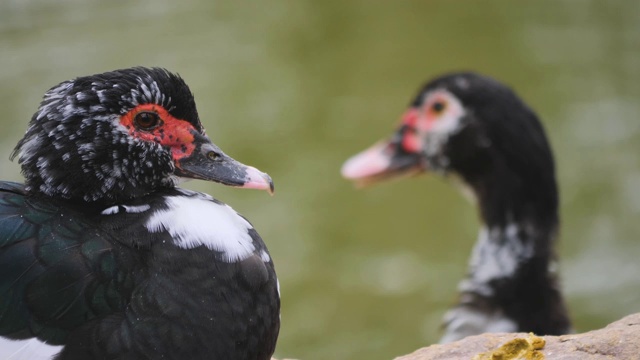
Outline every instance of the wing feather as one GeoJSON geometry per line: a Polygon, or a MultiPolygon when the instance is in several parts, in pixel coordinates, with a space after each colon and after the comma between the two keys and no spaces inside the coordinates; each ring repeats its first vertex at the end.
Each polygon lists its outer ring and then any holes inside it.
{"type": "Polygon", "coordinates": [[[53,345],[64,344],[68,333],[90,320],[123,310],[131,290],[130,271],[123,266],[123,257],[131,256],[123,244],[113,240],[86,216],[77,211],[56,205],[48,199],[26,196],[21,186],[14,183],[0,182],[0,295],[0,336],[16,339],[36,337],[53,345]]]}

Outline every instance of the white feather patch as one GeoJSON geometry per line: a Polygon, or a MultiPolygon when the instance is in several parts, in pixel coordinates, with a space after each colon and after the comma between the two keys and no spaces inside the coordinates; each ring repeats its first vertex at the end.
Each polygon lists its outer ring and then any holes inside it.
{"type": "Polygon", "coordinates": [[[41,147],[42,142],[38,136],[36,135],[37,136],[33,136],[21,146],[20,151],[20,156],[19,154],[20,159],[27,158],[29,157],[41,147]]]}
{"type": "Polygon", "coordinates": [[[270,257],[266,250],[262,250],[260,255],[262,260],[262,261],[266,263],[270,261],[270,257]]]}
{"type": "Polygon", "coordinates": [[[488,284],[491,280],[512,277],[517,269],[519,264],[531,258],[534,254],[533,241],[525,241],[518,236],[518,224],[512,223],[507,225],[504,229],[496,227],[489,230],[485,228],[481,230],[478,240],[474,247],[470,263],[470,272],[473,283],[479,284],[488,284]]]}
{"type": "Polygon", "coordinates": [[[103,215],[108,215],[117,214],[119,211],[119,207],[116,205],[105,209],[100,213],[103,215]]]}
{"type": "Polygon", "coordinates": [[[446,328],[445,333],[439,343],[448,343],[462,339],[468,336],[476,335],[484,333],[497,333],[516,332],[518,329],[516,323],[512,320],[504,315],[501,311],[496,311],[492,313],[488,312],[479,311],[475,309],[464,307],[458,307],[447,312],[444,319],[446,328]]]}
{"type": "Polygon", "coordinates": [[[110,215],[119,213],[121,206],[125,211],[127,213],[140,213],[146,211],[150,209],[150,205],[146,204],[142,204],[144,205],[133,206],[125,205],[118,205],[112,206],[103,210],[101,213],[103,215],[110,215]]]}
{"type": "Polygon", "coordinates": [[[13,340],[1,337],[0,338],[0,359],[7,360],[49,360],[51,359],[62,350],[63,346],[56,346],[47,344],[35,338],[24,340],[13,340]]]}
{"type": "Polygon", "coordinates": [[[424,150],[427,155],[434,156],[440,153],[443,147],[451,136],[462,129],[461,119],[466,115],[465,109],[461,102],[451,93],[443,89],[438,89],[432,91],[425,95],[424,103],[427,108],[436,102],[443,102],[447,104],[444,111],[426,132],[422,134],[425,138],[424,150]]]}
{"type": "Polygon", "coordinates": [[[173,238],[175,245],[185,249],[190,249],[203,245],[210,249],[223,253],[225,261],[234,262],[244,260],[253,253],[255,248],[249,231],[253,226],[227,205],[214,202],[202,197],[169,196],[164,198],[169,209],[158,211],[151,216],[145,225],[150,232],[155,233],[167,230],[173,238]]]}
{"type": "Polygon", "coordinates": [[[150,205],[146,204],[142,204],[144,205],[133,206],[129,206],[125,205],[122,206],[128,214],[129,213],[140,213],[146,211],[150,209],[150,205]]]}
{"type": "Polygon", "coordinates": [[[281,297],[280,286],[279,281],[280,280],[276,279],[277,289],[278,296],[281,297]]]}

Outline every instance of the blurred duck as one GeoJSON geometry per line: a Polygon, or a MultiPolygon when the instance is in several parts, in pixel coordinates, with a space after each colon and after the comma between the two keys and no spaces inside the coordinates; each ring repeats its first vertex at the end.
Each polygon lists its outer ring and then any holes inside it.
{"type": "Polygon", "coordinates": [[[342,167],[342,176],[362,186],[401,176],[432,172],[445,176],[456,175],[479,208],[479,214],[483,224],[471,256],[467,277],[459,284],[460,295],[457,305],[445,314],[445,332],[440,343],[456,341],[467,336],[488,332],[531,332],[542,335],[555,335],[569,333],[571,326],[557,279],[554,246],[558,229],[558,195],[552,151],[538,117],[511,89],[493,79],[473,73],[455,73],[442,76],[427,83],[418,93],[403,116],[401,126],[391,137],[350,158],[342,167]]]}

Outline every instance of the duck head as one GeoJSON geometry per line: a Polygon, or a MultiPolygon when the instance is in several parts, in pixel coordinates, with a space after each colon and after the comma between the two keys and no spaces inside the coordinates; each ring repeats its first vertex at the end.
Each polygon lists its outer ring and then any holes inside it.
{"type": "Polygon", "coordinates": [[[446,173],[454,171],[470,182],[493,169],[501,162],[514,170],[528,166],[539,172],[545,167],[553,166],[550,150],[541,125],[536,116],[509,88],[492,79],[473,73],[456,73],[443,76],[429,82],[421,89],[401,118],[400,125],[392,136],[353,156],[344,163],[341,172],[345,178],[364,185],[378,182],[385,179],[428,172],[446,173]]]}
{"type": "Polygon", "coordinates": [[[15,148],[12,157],[17,157],[25,177],[27,192],[76,201],[108,203],[121,201],[145,195],[161,189],[173,187],[185,179],[202,179],[236,187],[262,189],[273,192],[273,183],[270,177],[254,168],[240,163],[228,156],[208,138],[199,119],[192,93],[182,78],[164,69],[136,67],[82,77],[63,82],[49,90],[32,118],[25,135],[15,148]]]}
{"type": "Polygon", "coordinates": [[[549,208],[554,208],[557,204],[554,162],[542,125],[533,111],[508,87],[488,77],[468,72],[445,75],[432,80],[420,89],[401,118],[400,125],[392,136],[353,156],[345,162],[341,170],[343,177],[360,185],[367,185],[398,177],[433,172],[445,175],[453,172],[470,189],[476,200],[484,202],[483,213],[500,213],[502,217],[506,209],[521,205],[527,207],[529,202],[546,202],[549,208]]]}

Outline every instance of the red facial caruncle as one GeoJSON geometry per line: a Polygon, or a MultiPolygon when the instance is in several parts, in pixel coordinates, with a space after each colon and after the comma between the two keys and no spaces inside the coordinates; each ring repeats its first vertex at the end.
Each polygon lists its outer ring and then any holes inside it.
{"type": "Polygon", "coordinates": [[[420,122],[420,110],[412,108],[405,112],[402,117],[402,123],[403,129],[401,142],[401,146],[404,151],[410,153],[418,153],[422,147],[422,142],[419,135],[418,130],[418,126],[420,122]]]}
{"type": "Polygon", "coordinates": [[[193,125],[187,121],[173,117],[163,106],[155,104],[141,104],[120,117],[120,123],[127,128],[131,136],[147,141],[152,141],[169,148],[175,161],[190,156],[195,149],[194,138],[194,133],[198,133],[193,125]]]}
{"type": "Polygon", "coordinates": [[[402,130],[402,138],[401,145],[404,151],[411,153],[416,153],[420,152],[423,146],[423,136],[432,129],[438,120],[445,111],[447,106],[447,100],[445,95],[436,93],[428,98],[422,106],[418,107],[412,107],[405,112],[401,118],[402,130]]]}

